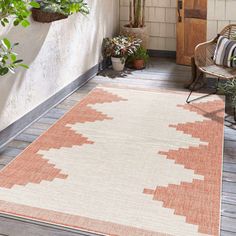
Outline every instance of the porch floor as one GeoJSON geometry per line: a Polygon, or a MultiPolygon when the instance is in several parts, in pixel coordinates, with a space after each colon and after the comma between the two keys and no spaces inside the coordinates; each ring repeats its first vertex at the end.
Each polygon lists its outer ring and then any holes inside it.
{"type": "MultiPolygon", "coordinates": [[[[12,160],[40,135],[45,131],[63,115],[75,105],[79,101],[84,97],[94,88],[99,84],[112,84],[116,83],[149,88],[165,88],[179,90],[184,90],[184,84],[188,83],[191,77],[191,71],[189,67],[176,65],[174,60],[170,59],[160,59],[152,58],[146,70],[132,72],[128,71],[127,73],[117,74],[108,69],[104,71],[98,76],[95,77],[80,89],[70,96],[25,130],[19,135],[7,146],[5,150],[0,153],[0,170],[12,160]]],[[[226,122],[225,131],[224,163],[223,170],[222,208],[221,236],[231,236],[236,235],[236,126],[229,127],[229,123],[226,122]]],[[[89,235],[91,234],[80,234],[59,229],[44,225],[40,225],[32,223],[0,217],[0,235],[19,236],[36,236],[40,235],[47,236],[60,236],[89,235]]]]}

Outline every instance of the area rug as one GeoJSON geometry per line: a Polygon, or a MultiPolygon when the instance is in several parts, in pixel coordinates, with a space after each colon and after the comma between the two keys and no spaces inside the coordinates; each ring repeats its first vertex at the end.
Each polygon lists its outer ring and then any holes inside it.
{"type": "Polygon", "coordinates": [[[95,89],[82,101],[77,105],[45,133],[41,136],[12,162],[0,172],[0,213],[8,215],[85,231],[118,236],[172,236],[219,235],[220,223],[220,204],[222,169],[223,134],[224,112],[224,99],[218,95],[213,95],[188,105],[184,102],[188,93],[183,92],[142,90],[141,89],[101,86],[95,89]]]}

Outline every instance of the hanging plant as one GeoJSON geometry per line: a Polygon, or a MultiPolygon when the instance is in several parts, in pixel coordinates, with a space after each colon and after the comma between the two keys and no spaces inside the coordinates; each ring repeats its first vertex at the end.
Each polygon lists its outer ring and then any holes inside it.
{"type": "MultiPolygon", "coordinates": [[[[1,0],[0,3],[0,22],[2,27],[4,27],[8,24],[10,23],[9,18],[13,18],[13,25],[16,26],[21,25],[24,27],[28,27],[30,24],[28,20],[28,16],[29,17],[31,13],[29,9],[30,7],[34,7],[35,8],[40,7],[38,3],[34,1],[26,0],[1,0]]],[[[19,67],[28,68],[28,66],[22,63],[24,61],[21,59],[17,59],[17,54],[12,50],[19,44],[17,43],[12,44],[7,38],[3,38],[5,39],[0,40],[0,76],[3,76],[10,72],[14,73],[16,68],[19,67]]]]}
{"type": "Polygon", "coordinates": [[[89,9],[88,4],[83,1],[85,0],[41,0],[43,1],[39,1],[40,7],[40,9],[32,9],[32,15],[34,20],[40,22],[45,23],[49,23],[58,20],[64,19],[71,15],[79,12],[85,15],[89,14],[89,9]]]}

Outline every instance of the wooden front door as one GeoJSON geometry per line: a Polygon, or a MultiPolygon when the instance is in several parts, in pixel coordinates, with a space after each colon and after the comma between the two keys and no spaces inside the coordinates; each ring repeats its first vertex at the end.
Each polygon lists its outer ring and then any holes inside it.
{"type": "Polygon", "coordinates": [[[206,41],[207,23],[207,0],[177,0],[177,63],[179,64],[190,65],[191,61],[191,58],[194,54],[194,50],[197,45],[202,42],[206,41]]]}

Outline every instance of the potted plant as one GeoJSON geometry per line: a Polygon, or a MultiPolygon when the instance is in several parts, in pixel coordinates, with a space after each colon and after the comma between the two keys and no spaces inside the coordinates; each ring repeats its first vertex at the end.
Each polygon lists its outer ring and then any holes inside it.
{"type": "Polygon", "coordinates": [[[147,52],[147,48],[146,50],[143,46],[140,46],[133,55],[130,56],[128,60],[129,64],[131,64],[134,69],[139,70],[144,69],[146,66],[147,62],[149,58],[149,56],[147,52]]]}
{"type": "Polygon", "coordinates": [[[236,78],[232,80],[227,80],[226,82],[221,84],[220,87],[220,91],[224,93],[228,98],[234,111],[234,118],[236,122],[236,78]]]}
{"type": "Polygon", "coordinates": [[[142,46],[147,49],[148,47],[149,36],[147,27],[145,24],[145,10],[146,0],[129,0],[129,23],[123,26],[121,32],[121,34],[128,36],[131,36],[142,39],[142,46]]]}
{"type": "Polygon", "coordinates": [[[103,46],[103,51],[104,57],[111,57],[113,68],[116,71],[122,71],[124,68],[127,57],[132,55],[136,51],[139,46],[140,48],[141,41],[142,40],[131,37],[123,36],[122,35],[112,38],[108,38],[104,39],[103,46]]]}
{"type": "Polygon", "coordinates": [[[48,23],[59,20],[64,19],[73,14],[79,12],[85,15],[89,14],[89,9],[87,3],[84,2],[84,0],[42,0],[37,2],[40,4],[40,8],[32,8],[32,16],[35,21],[43,23],[48,23]]]}

